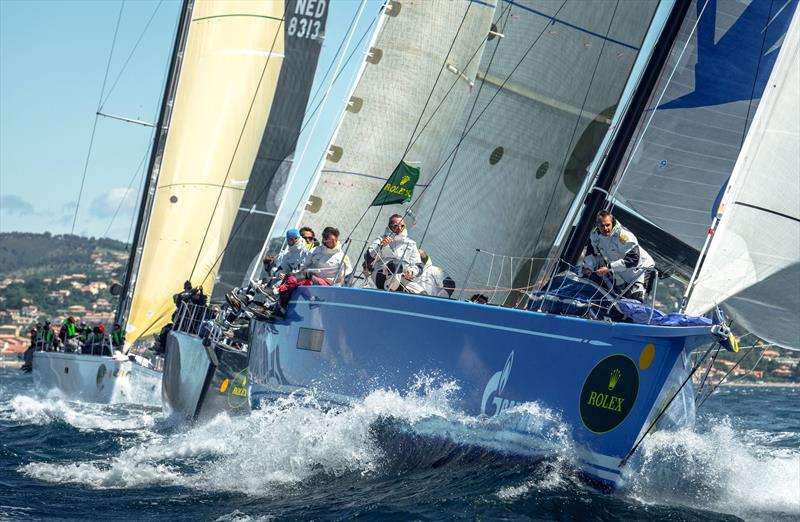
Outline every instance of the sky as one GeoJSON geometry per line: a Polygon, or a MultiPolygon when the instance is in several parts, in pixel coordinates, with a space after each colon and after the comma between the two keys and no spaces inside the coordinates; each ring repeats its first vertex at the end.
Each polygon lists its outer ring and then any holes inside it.
{"type": "MultiPolygon", "coordinates": [[[[74,229],[75,234],[129,241],[153,132],[152,128],[102,117],[95,119],[96,111],[152,123],[156,122],[181,5],[179,0],[90,0],[0,0],[0,233],[13,231],[67,233],[74,229]],[[80,190],[85,168],[84,190],[80,190]]],[[[320,121],[311,137],[312,119],[296,150],[305,150],[305,156],[299,160],[300,178],[313,170],[327,147],[364,54],[381,3],[377,0],[365,0],[365,8],[353,32],[350,49],[354,54],[319,112],[320,121]],[[361,38],[361,47],[352,49],[361,38]]],[[[358,0],[331,0],[325,39],[315,81],[310,107],[321,101],[332,75],[322,84],[324,72],[339,62],[337,51],[362,3],[358,0]]]]}

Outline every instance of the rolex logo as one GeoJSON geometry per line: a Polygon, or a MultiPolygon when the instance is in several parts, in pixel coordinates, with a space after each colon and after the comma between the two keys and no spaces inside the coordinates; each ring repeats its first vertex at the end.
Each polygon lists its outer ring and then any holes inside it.
{"type": "Polygon", "coordinates": [[[617,368],[611,372],[608,387],[609,390],[614,390],[618,382],[621,375],[621,371],[617,368]]]}
{"type": "Polygon", "coordinates": [[[402,177],[400,183],[401,186],[406,184],[410,179],[410,176],[406,175],[402,177]]]}

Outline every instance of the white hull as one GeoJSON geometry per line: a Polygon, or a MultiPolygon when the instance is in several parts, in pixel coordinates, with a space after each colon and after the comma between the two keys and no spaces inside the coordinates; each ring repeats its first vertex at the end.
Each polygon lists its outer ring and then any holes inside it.
{"type": "Polygon", "coordinates": [[[36,388],[42,392],[58,391],[68,399],[99,403],[124,403],[161,406],[161,373],[127,360],[118,361],[106,356],[97,356],[69,353],[47,352],[36,352],[33,357],[32,371],[36,388]]]}

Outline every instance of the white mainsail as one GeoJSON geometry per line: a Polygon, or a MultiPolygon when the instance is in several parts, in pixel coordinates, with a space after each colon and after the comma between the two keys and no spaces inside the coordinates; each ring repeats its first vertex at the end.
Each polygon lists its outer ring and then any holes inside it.
{"type": "Polygon", "coordinates": [[[386,214],[377,221],[382,231],[388,215],[398,211],[399,207],[390,206],[373,209],[356,229],[356,224],[399,162],[403,160],[422,171],[417,190],[425,186],[431,174],[439,165],[456,120],[469,94],[491,24],[494,6],[479,2],[410,2],[392,1],[387,3],[378,34],[336,134],[301,222],[319,232],[326,226],[337,226],[344,237],[351,235],[356,242],[354,248],[358,250],[369,237],[376,213],[386,214]]]}
{"type": "Polygon", "coordinates": [[[733,171],[721,218],[689,300],[687,313],[701,314],[721,303],[734,312],[736,321],[761,338],[782,346],[800,348],[800,181],[800,12],[795,12],[775,66],[733,171]]]}
{"type": "MultiPolygon", "coordinates": [[[[488,42],[475,86],[446,151],[458,150],[414,206],[423,246],[437,265],[444,267],[461,287],[470,288],[475,285],[465,280],[476,249],[514,257],[544,257],[549,250],[589,166],[605,136],[658,2],[573,2],[527,1],[497,5],[495,27],[505,36],[488,42]],[[461,133],[470,128],[460,145],[461,133]]],[[[493,270],[489,257],[480,257],[470,273],[470,281],[493,270]]],[[[529,277],[532,268],[517,260],[514,271],[529,277]]],[[[504,265],[503,287],[509,284],[512,266],[504,265]]]]}
{"type": "Polygon", "coordinates": [[[131,343],[143,335],[157,333],[169,320],[174,307],[172,296],[187,279],[210,295],[221,256],[255,160],[271,107],[283,56],[283,2],[265,2],[206,0],[195,3],[182,62],[163,155],[150,174],[157,179],[138,268],[129,282],[134,288],[127,325],[128,339],[131,343]]]}

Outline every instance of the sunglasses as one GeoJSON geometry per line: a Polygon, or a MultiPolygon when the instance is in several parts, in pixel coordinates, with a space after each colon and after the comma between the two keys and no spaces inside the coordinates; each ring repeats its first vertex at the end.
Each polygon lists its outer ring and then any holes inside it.
{"type": "Polygon", "coordinates": [[[405,226],[404,223],[400,222],[401,223],[395,223],[393,224],[391,223],[388,225],[390,229],[391,228],[401,227],[401,228],[405,226]]]}

